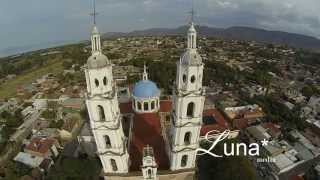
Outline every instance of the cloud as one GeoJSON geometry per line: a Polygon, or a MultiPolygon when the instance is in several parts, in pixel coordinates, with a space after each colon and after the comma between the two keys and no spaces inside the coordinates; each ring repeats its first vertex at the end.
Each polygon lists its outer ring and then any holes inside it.
{"type": "MultiPolygon", "coordinates": [[[[231,26],[235,23],[239,25],[244,22],[244,24],[251,24],[252,26],[256,26],[276,30],[291,31],[299,33],[303,33],[316,36],[319,36],[320,34],[318,30],[320,23],[320,13],[316,7],[320,7],[320,1],[316,0],[284,0],[280,1],[276,0],[230,0],[226,1],[220,0],[206,0],[204,4],[202,4],[205,9],[203,16],[209,18],[213,15],[221,17],[228,17],[224,19],[224,26],[231,26]],[[233,22],[235,18],[237,22],[233,22]],[[229,8],[231,7],[238,7],[236,8],[229,8]],[[226,9],[220,8],[222,7],[226,9]]],[[[216,23],[220,24],[222,23],[213,21],[209,23],[212,24],[216,23]]],[[[222,21],[222,18],[217,18],[217,20],[222,21]]]]}
{"type": "Polygon", "coordinates": [[[238,8],[238,4],[227,1],[217,1],[217,3],[220,7],[225,8],[237,9],[238,8]]]}
{"type": "MultiPolygon", "coordinates": [[[[92,19],[89,15],[92,10],[92,0],[30,0],[26,1],[16,0],[0,0],[0,37],[1,41],[0,46],[0,50],[9,46],[27,45],[60,40],[78,40],[87,39],[89,35],[92,23],[92,19]]],[[[248,26],[299,33],[320,37],[320,12],[318,9],[320,6],[320,0],[213,0],[194,0],[197,14],[196,19],[196,23],[203,25],[209,25],[219,27],[242,26],[248,26]]],[[[189,12],[191,8],[192,0],[96,0],[99,13],[98,20],[99,27],[101,32],[114,31],[127,31],[157,27],[176,27],[187,23],[190,17],[189,12]]]]}

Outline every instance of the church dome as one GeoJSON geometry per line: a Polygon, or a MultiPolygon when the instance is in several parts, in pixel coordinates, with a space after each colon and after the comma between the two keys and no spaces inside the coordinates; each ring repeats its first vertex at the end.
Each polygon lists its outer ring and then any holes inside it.
{"type": "Polygon", "coordinates": [[[137,98],[149,98],[156,97],[160,96],[160,91],[155,83],[149,80],[141,80],[143,81],[139,81],[134,87],[133,92],[133,96],[137,98]]]}
{"type": "Polygon", "coordinates": [[[182,56],[181,58],[182,64],[189,65],[201,65],[202,63],[202,58],[198,53],[196,50],[192,49],[188,49],[182,56]]]}
{"type": "Polygon", "coordinates": [[[90,56],[87,62],[88,68],[91,69],[96,69],[104,67],[110,64],[109,60],[108,60],[107,56],[103,55],[105,54],[99,53],[94,53],[94,54],[90,56]]]}

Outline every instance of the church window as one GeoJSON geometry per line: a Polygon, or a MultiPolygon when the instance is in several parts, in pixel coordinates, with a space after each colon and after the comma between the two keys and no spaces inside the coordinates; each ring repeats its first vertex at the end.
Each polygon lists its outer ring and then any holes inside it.
{"type": "Polygon", "coordinates": [[[103,79],[103,83],[106,87],[107,83],[107,78],[105,76],[103,79]]]}
{"type": "Polygon", "coordinates": [[[142,106],[141,102],[138,101],[137,103],[138,107],[138,110],[142,110],[142,106]]]}
{"type": "Polygon", "coordinates": [[[100,105],[98,105],[98,110],[100,121],[105,121],[105,115],[104,108],[100,105]]]}
{"type": "Polygon", "coordinates": [[[95,43],[94,41],[95,46],[95,50],[99,49],[98,48],[97,39],[97,37],[93,38],[95,39],[95,43]]]}
{"type": "Polygon", "coordinates": [[[95,79],[95,84],[97,88],[99,86],[99,82],[98,79],[95,79]]]}
{"type": "Polygon", "coordinates": [[[193,48],[196,48],[195,45],[196,42],[195,35],[192,36],[193,42],[193,48]]]}
{"type": "Polygon", "coordinates": [[[192,84],[193,82],[194,84],[196,77],[194,75],[192,75],[190,80],[192,84]]]}
{"type": "Polygon", "coordinates": [[[183,82],[186,83],[187,79],[187,77],[184,73],[183,78],[183,82]]]}
{"type": "Polygon", "coordinates": [[[151,104],[151,110],[155,109],[155,101],[152,101],[151,104]]]}
{"type": "Polygon", "coordinates": [[[116,162],[114,159],[110,159],[110,161],[112,168],[113,171],[117,171],[118,169],[116,162]]]}
{"type": "Polygon", "coordinates": [[[144,111],[148,111],[149,110],[149,106],[148,102],[144,102],[144,111]]]}
{"type": "Polygon", "coordinates": [[[193,36],[192,34],[191,36],[191,48],[193,48],[194,41],[193,36]]]}
{"type": "Polygon", "coordinates": [[[147,174],[148,174],[148,178],[151,179],[152,177],[152,169],[148,169],[147,174]]]}
{"type": "Polygon", "coordinates": [[[185,167],[187,164],[188,156],[187,155],[183,155],[181,159],[181,167],[185,167]]]}
{"type": "Polygon", "coordinates": [[[111,148],[111,141],[109,136],[107,135],[103,138],[105,138],[106,148],[111,148]]]}
{"type": "Polygon", "coordinates": [[[195,104],[192,102],[190,102],[187,107],[187,116],[189,117],[193,117],[194,115],[195,104]]]}
{"type": "Polygon", "coordinates": [[[188,133],[185,133],[184,139],[184,143],[185,145],[189,145],[191,141],[191,132],[186,132],[188,133]]]}

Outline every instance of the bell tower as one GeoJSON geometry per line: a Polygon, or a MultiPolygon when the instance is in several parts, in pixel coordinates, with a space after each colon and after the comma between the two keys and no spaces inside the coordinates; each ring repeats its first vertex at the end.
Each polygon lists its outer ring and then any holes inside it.
{"type": "Polygon", "coordinates": [[[185,52],[177,63],[177,68],[176,87],[173,93],[173,106],[171,126],[169,137],[170,145],[171,143],[170,156],[170,169],[173,170],[189,169],[195,167],[196,155],[196,150],[199,146],[199,139],[202,122],[202,116],[205,98],[205,92],[202,85],[203,70],[204,66],[201,56],[197,53],[197,39],[196,41],[197,34],[192,20],[187,36],[187,47],[185,52]]]}
{"type": "Polygon", "coordinates": [[[157,180],[157,165],[155,160],[153,148],[148,145],[149,146],[144,147],[143,152],[143,157],[142,164],[143,162],[141,169],[142,169],[143,179],[146,180],[157,180]]]}
{"type": "Polygon", "coordinates": [[[94,25],[91,37],[92,51],[92,55],[88,58],[87,65],[85,72],[87,88],[86,103],[90,120],[90,124],[95,140],[97,147],[97,152],[102,164],[104,173],[128,173],[129,156],[127,150],[127,139],[124,135],[121,120],[120,110],[119,110],[115,83],[113,79],[112,69],[112,65],[106,56],[102,53],[101,48],[100,35],[95,23],[95,19],[96,13],[94,4],[94,25]]]}

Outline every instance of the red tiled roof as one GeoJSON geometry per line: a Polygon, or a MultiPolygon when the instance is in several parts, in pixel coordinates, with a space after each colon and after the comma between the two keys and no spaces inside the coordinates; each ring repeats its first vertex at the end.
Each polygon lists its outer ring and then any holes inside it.
{"type": "Polygon", "coordinates": [[[203,116],[213,116],[214,118],[220,126],[222,126],[226,128],[229,128],[229,124],[228,123],[222,114],[216,109],[207,109],[209,110],[205,110],[203,113],[203,116]]]}
{"type": "Polygon", "coordinates": [[[120,103],[119,106],[121,114],[133,113],[132,104],[131,102],[126,102],[128,103],[120,103]]]}
{"type": "Polygon", "coordinates": [[[233,126],[238,129],[240,130],[241,129],[247,128],[249,124],[248,121],[248,119],[247,119],[241,118],[243,119],[234,119],[233,122],[233,126]]]}
{"type": "Polygon", "coordinates": [[[215,130],[221,132],[225,131],[227,128],[225,128],[217,124],[213,125],[208,125],[202,126],[200,133],[200,136],[204,136],[210,131],[215,130]]]}
{"type": "Polygon", "coordinates": [[[55,142],[57,140],[50,138],[45,138],[47,139],[39,138],[33,138],[31,141],[25,148],[27,150],[40,153],[43,154],[47,153],[55,142]]]}
{"type": "Polygon", "coordinates": [[[139,171],[142,164],[142,158],[143,148],[148,145],[153,146],[155,158],[159,169],[161,170],[165,170],[169,169],[169,160],[165,148],[165,143],[163,138],[161,134],[161,130],[160,117],[155,113],[151,113],[147,114],[135,114],[133,123],[133,130],[132,139],[130,145],[130,156],[131,162],[130,171],[139,171]]]}
{"type": "Polygon", "coordinates": [[[161,100],[160,103],[160,112],[170,112],[172,109],[172,101],[170,100],[161,100]]]}
{"type": "Polygon", "coordinates": [[[301,176],[295,175],[297,176],[294,176],[290,177],[290,180],[303,180],[305,179],[301,176]]]}
{"type": "Polygon", "coordinates": [[[220,112],[216,109],[208,109],[203,112],[203,116],[213,116],[216,121],[216,123],[215,124],[203,125],[200,132],[200,136],[202,136],[206,135],[207,132],[214,130],[216,130],[221,132],[227,129],[229,129],[229,125],[226,120],[220,112]]]}

